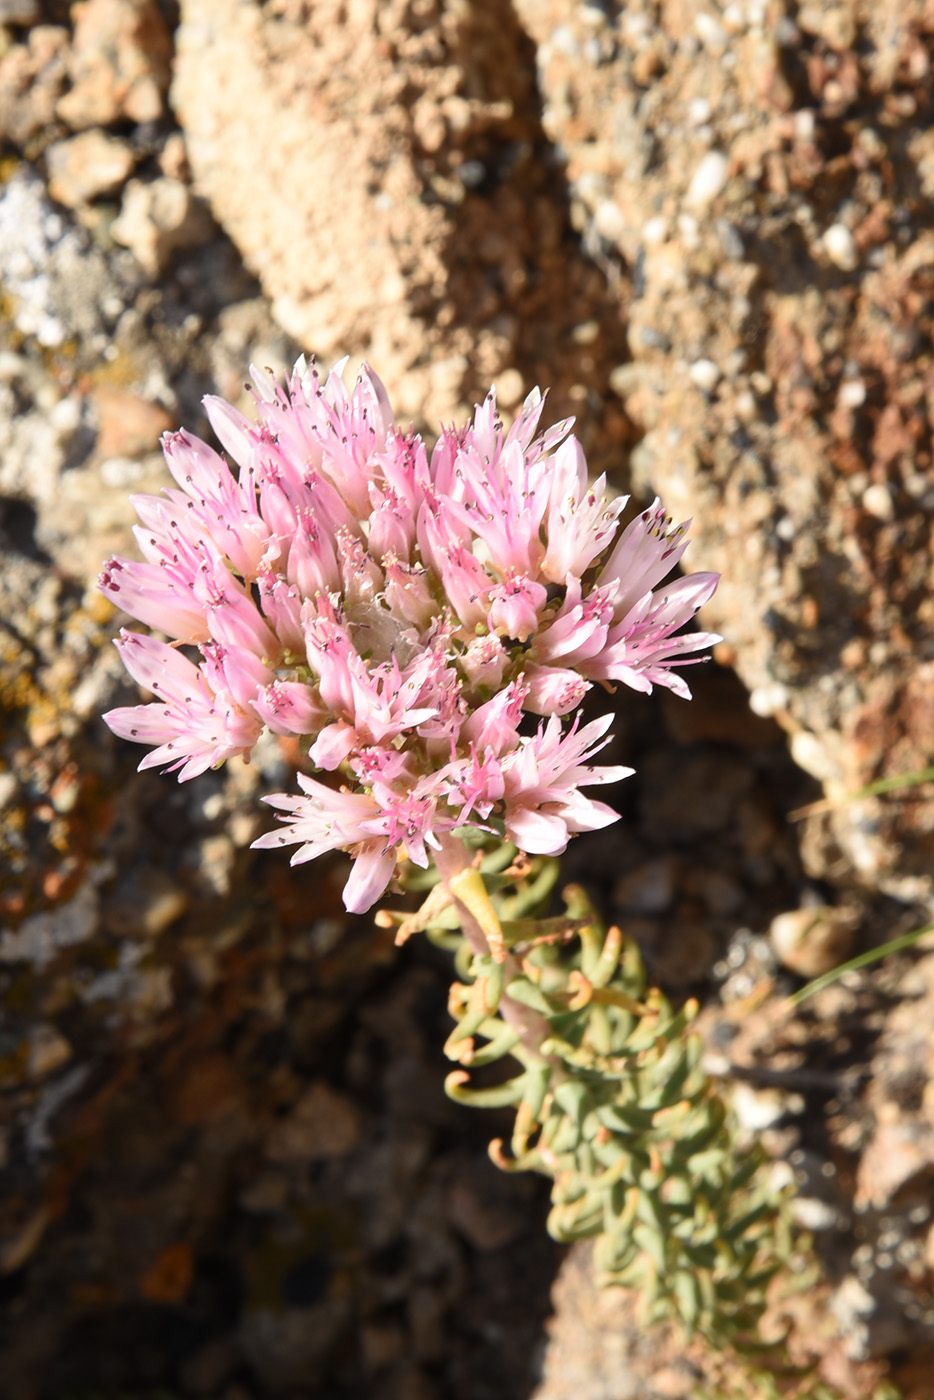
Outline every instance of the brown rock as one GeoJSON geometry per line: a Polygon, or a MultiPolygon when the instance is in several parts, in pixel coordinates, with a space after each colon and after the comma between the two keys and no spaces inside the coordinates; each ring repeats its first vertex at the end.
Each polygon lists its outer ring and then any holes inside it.
{"type": "Polygon", "coordinates": [[[565,1400],[574,1395],[596,1400],[612,1396],[614,1400],[632,1400],[654,1394],[653,1378],[662,1373],[667,1394],[674,1396],[691,1395],[700,1389],[701,1376],[685,1352],[684,1341],[666,1326],[644,1327],[638,1317],[636,1294],[629,1290],[602,1287],[592,1263],[590,1242],[573,1245],[564,1260],[552,1292],[554,1312],[548,1323],[548,1340],[542,1368],[542,1378],[532,1400],[565,1400]]]}
{"type": "Polygon", "coordinates": [[[880,1123],[863,1154],[858,1167],[856,1200],[879,1209],[887,1208],[897,1195],[922,1174],[934,1171],[934,1131],[923,1124],[909,1123],[880,1123]]]}
{"type": "Polygon", "coordinates": [[[778,915],[772,920],[769,930],[769,938],[773,949],[780,962],[798,975],[807,979],[815,978],[837,967],[851,955],[860,914],[856,909],[820,906],[789,911],[778,915]]]}
{"type": "Polygon", "coordinates": [[[58,103],[58,114],[74,131],[109,124],[123,117],[138,123],[156,121],[162,116],[172,50],[171,38],[155,0],[84,0],[73,7],[75,26],[70,63],[72,89],[58,103]]]}
{"type": "Polygon", "coordinates": [[[177,1304],[184,1298],[191,1286],[194,1274],[194,1263],[191,1246],[183,1241],[169,1246],[162,1251],[152,1266],[140,1280],[140,1293],[147,1301],[164,1304],[177,1304]]]}
{"type": "MultiPolygon", "coordinates": [[[[188,0],[183,6],[173,98],[183,124],[196,183],[272,298],[278,320],[305,346],[327,356],[363,347],[381,368],[396,364],[400,342],[418,337],[409,303],[414,282],[431,301],[437,298],[445,276],[440,254],[451,225],[441,203],[424,204],[406,126],[387,114],[413,66],[400,61],[380,32],[393,27],[388,17],[381,23],[373,0],[337,19],[333,4],[315,6],[305,27],[265,18],[256,7],[231,8],[224,0],[188,0]]],[[[444,79],[425,66],[417,83],[430,88],[444,79]]],[[[427,96],[417,103],[424,121],[427,96]]]]}
{"type": "MultiPolygon", "coordinates": [[[[634,487],[649,496],[658,491],[676,519],[694,518],[691,567],[721,571],[723,582],[707,609],[708,623],[726,636],[759,715],[772,714],[797,737],[793,752],[836,798],[880,776],[924,766],[922,732],[931,733],[927,648],[932,626],[930,504],[934,487],[928,444],[934,427],[934,319],[921,291],[934,246],[926,213],[896,238],[872,214],[904,188],[933,187],[931,145],[916,117],[916,98],[902,103],[895,74],[911,69],[925,103],[931,102],[930,15],[923,0],[858,0],[807,7],[816,44],[800,89],[780,78],[774,40],[780,24],[792,36],[799,7],[777,0],[766,23],[749,16],[734,27],[725,64],[721,21],[680,3],[626,5],[613,52],[594,66],[588,8],[568,0],[517,0],[517,11],[537,42],[544,128],[566,153],[575,223],[585,238],[639,270],[626,320],[633,364],[615,377],[626,414],[643,435],[631,458],[634,487]],[[848,156],[827,152],[823,126],[859,106],[861,134],[848,156]],[[666,61],[648,86],[639,77],[662,37],[666,61]],[[720,381],[698,384],[691,367],[717,366],[720,381]],[[866,661],[855,671],[842,662],[862,642],[866,661]],[[691,45],[678,37],[699,24],[691,45]]],[[[846,865],[900,899],[927,898],[932,890],[934,806],[900,801],[881,805],[840,804],[809,823],[804,850],[811,873],[831,877],[846,865]]]]}
{"type": "Polygon", "coordinates": [[[359,1139],[361,1128],[359,1112],[351,1100],[322,1081],[317,1081],[302,1095],[291,1114],[276,1124],[270,1134],[267,1148],[268,1156],[274,1161],[304,1160],[311,1161],[342,1157],[354,1149],[359,1139]]]}
{"type": "Polygon", "coordinates": [[[190,173],[184,139],[182,132],[173,132],[168,138],[159,157],[159,165],[162,174],[171,178],[190,183],[190,173]]]}
{"type": "Polygon", "coordinates": [[[167,874],[155,869],[146,869],[104,897],[102,914],[104,926],[110,932],[122,937],[138,937],[142,934],[149,938],[157,938],[186,911],[189,900],[188,892],[167,874]]]}
{"type": "Polygon", "coordinates": [[[209,1052],[187,1061],[185,1065],[174,1067],[179,1077],[174,1087],[176,1112],[180,1121],[190,1126],[221,1117],[235,1110],[240,1100],[240,1088],[229,1059],[219,1052],[209,1052]]]}
{"type": "Polygon", "coordinates": [[[135,155],[128,143],[95,129],[51,145],[46,153],[49,176],[49,192],[54,199],[70,208],[76,208],[98,197],[110,194],[122,186],[134,167],[135,155]]]}
{"type": "Polygon", "coordinates": [[[46,129],[54,126],[57,103],[65,87],[67,76],[68,32],[59,26],[41,25],[32,29],[24,43],[12,45],[0,60],[0,136],[21,148],[27,147],[46,129]]]}
{"type": "Polygon", "coordinates": [[[455,1227],[476,1249],[486,1252],[500,1249],[512,1242],[524,1229],[523,1219],[514,1207],[498,1200],[487,1200],[467,1182],[455,1179],[448,1188],[447,1197],[448,1216],[455,1227]]]}
{"type": "Polygon", "coordinates": [[[595,377],[609,313],[600,299],[601,277],[566,241],[550,171],[538,155],[542,140],[527,41],[511,9],[492,0],[446,5],[367,0],[349,7],[332,0],[317,5],[231,7],[225,0],[184,0],[172,100],[181,120],[195,184],[270,296],[277,321],[307,350],[331,360],[344,352],[369,358],[390,385],[397,414],[448,421],[500,377],[509,400],[539,381],[552,385],[552,413],[568,413],[595,377]],[[573,327],[595,322],[595,334],[585,343],[572,339],[573,327]]]}
{"type": "Polygon", "coordinates": [[[310,1308],[252,1307],[244,1310],[238,1328],[239,1345],[257,1378],[262,1391],[268,1394],[283,1394],[307,1387],[309,1377],[320,1373],[328,1356],[347,1327],[351,1303],[346,1297],[329,1297],[310,1308]]]}
{"type": "Polygon", "coordinates": [[[0,1223],[0,1276],[15,1273],[30,1257],[39,1245],[51,1219],[50,1211],[46,1205],[35,1206],[15,1199],[4,1201],[4,1211],[0,1223]]]}
{"type": "Polygon", "coordinates": [[[115,241],[129,248],[146,271],[154,276],[164,267],[173,253],[180,249],[196,246],[209,240],[214,231],[210,215],[188,186],[176,179],[163,176],[151,182],[134,179],[127,185],[120,214],[111,227],[111,234],[115,241]]]}
{"type": "Polygon", "coordinates": [[[29,1037],[27,1071],[29,1078],[35,1081],[42,1080],[60,1068],[71,1059],[73,1052],[70,1044],[53,1025],[41,1023],[33,1027],[29,1037]]]}
{"type": "Polygon", "coordinates": [[[614,906],[627,914],[659,914],[669,908],[675,898],[678,864],[673,855],[663,855],[642,864],[622,875],[615,885],[613,893],[614,906]]]}

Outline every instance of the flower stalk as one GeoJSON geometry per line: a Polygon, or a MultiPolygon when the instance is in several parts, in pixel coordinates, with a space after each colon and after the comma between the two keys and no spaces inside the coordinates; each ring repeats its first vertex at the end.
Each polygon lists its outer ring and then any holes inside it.
{"type": "Polygon", "coordinates": [[[433,448],[395,422],[384,386],[366,365],[349,392],[337,367],[325,380],[302,358],[285,385],[253,367],[254,416],[212,397],[206,413],[227,457],[183,430],[162,439],[173,487],[134,499],[140,560],[110,559],[99,585],[122,611],[166,637],[123,629],[116,644],[131,677],[153,699],[112,709],[104,718],[115,735],[150,746],[139,767],[165,767],[185,782],[239,754],[247,759],[263,732],[300,739],[317,776],[297,775],[298,791],[268,795],[280,824],[253,843],[260,848],[293,847],[293,864],[339,849],[353,859],[343,898],[350,912],[370,910],[400,870],[405,885],[427,892],[419,910],[376,914],[401,942],[420,931],[455,953],[446,1089],[458,1102],[515,1110],[510,1140],[491,1143],[492,1159],[506,1171],[534,1170],[552,1179],[551,1233],[561,1241],[590,1238],[607,1279],[639,1289],[648,1319],[672,1316],[715,1343],[745,1344],[754,1338],[769,1284],[791,1247],[783,1207],[764,1182],[757,1150],[738,1145],[727,1110],[701,1069],[692,1002],[676,1010],[646,982],[636,947],[618,928],[605,929],[580,889],[570,887],[559,912],[552,908],[560,855],[573,835],[610,826],[619,814],[590,791],[626,778],[630,768],[593,761],[611,741],[609,713],[582,723],[579,706],[593,686],[650,692],[656,684],[690,698],[683,673],[718,637],[684,629],[718,586],[711,572],[669,577],[685,556],[688,522],[675,525],[658,501],[621,525],[627,502],[590,478],[570,421],[539,432],[544,399],[534,390],[509,430],[500,423],[492,390],[468,424],[443,429],[433,448]],[[499,1080],[477,1085],[473,1072],[499,1066],[499,1080]]]}

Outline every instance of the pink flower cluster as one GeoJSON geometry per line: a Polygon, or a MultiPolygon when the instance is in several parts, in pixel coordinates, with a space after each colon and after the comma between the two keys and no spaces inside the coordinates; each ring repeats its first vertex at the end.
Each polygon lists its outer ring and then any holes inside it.
{"type": "Polygon", "coordinates": [[[365,367],[349,393],[337,366],[325,382],[301,359],[285,388],[254,367],[255,422],[219,398],[205,400],[211,425],[238,472],[206,443],[181,430],[162,443],[176,489],[134,499],[142,561],[110,560],[100,585],[119,607],[173,641],[123,631],[117,645],[130,675],[157,698],[153,703],[115,709],[104,716],[115,734],[155,746],[139,767],[166,765],[184,780],[252,748],[264,729],[305,738],[316,768],[342,776],[342,786],[298,776],[302,794],[270,796],[286,825],[258,839],[259,847],[300,843],[294,862],[340,847],[356,857],[344,897],[349,910],[364,911],[383,893],[401,851],[423,866],[444,833],[470,825],[503,832],[527,853],[559,853],[573,833],[607,826],[617,815],[580,788],[615,781],[632,770],[592,764],[611,720],[563,723],[595,681],[651,690],[654,682],[690,694],[675,668],[717,639],[706,633],[676,634],[716,588],[716,574],[693,574],[663,586],[686,548],[686,525],[674,527],[657,502],[620,531],[625,498],[606,500],[604,477],[590,487],[583,451],[565,423],[535,436],[544,400],[535,390],[508,432],[503,432],[492,391],[467,427],[445,429],[430,454],[420,437],[397,427],[382,383],[365,367]]]}

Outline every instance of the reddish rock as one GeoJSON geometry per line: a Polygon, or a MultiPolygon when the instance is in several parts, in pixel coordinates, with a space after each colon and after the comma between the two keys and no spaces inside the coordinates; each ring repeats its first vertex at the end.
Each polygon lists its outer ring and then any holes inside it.
{"type": "Polygon", "coordinates": [[[114,458],[132,458],[151,453],[157,449],[160,434],[176,426],[173,417],[160,405],[144,399],[131,391],[105,383],[95,386],[90,395],[96,412],[98,429],[96,447],[96,454],[99,460],[114,458]]]}

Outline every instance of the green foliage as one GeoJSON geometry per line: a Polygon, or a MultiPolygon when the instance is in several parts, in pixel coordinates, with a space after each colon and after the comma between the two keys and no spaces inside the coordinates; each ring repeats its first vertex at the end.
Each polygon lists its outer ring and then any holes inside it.
{"type": "MultiPolygon", "coordinates": [[[[446,1090],[453,1099],[477,1107],[511,1107],[515,1114],[510,1140],[490,1143],[490,1156],[502,1170],[538,1172],[553,1181],[548,1230],[559,1242],[594,1239],[594,1258],[606,1281],[635,1289],[647,1323],[670,1320],[710,1343],[720,1379],[697,1400],[837,1400],[819,1377],[789,1363],[783,1339],[765,1344],[759,1332],[771,1282],[787,1284],[797,1269],[799,1286],[814,1285],[817,1266],[793,1234],[786,1195],[771,1188],[762,1150],[742,1140],[726,1104],[701,1066],[701,1041],[690,1029],[698,1009],[692,1001],[675,1010],[657,989],[648,989],[638,948],[616,928],[604,929],[581,888],[564,890],[565,913],[544,917],[560,873],[556,859],[528,859],[503,842],[483,846],[474,833],[475,868],[439,883],[436,871],[418,872],[409,884],[428,893],[416,914],[380,914],[381,922],[397,926],[399,942],[418,930],[453,953],[458,979],[452,987],[448,1007],[455,1023],[444,1050],[459,1067],[446,1076],[446,1090]],[[460,930],[461,915],[474,919],[473,948],[460,930]]],[[[882,1383],[867,1400],[898,1400],[897,1389],[882,1383]]]]}
{"type": "MultiPolygon", "coordinates": [[[[504,1171],[535,1171],[553,1179],[549,1232],[559,1241],[595,1239],[595,1260],[608,1281],[638,1289],[648,1321],[677,1318],[687,1333],[739,1343],[752,1339],[765,1304],[765,1287],[791,1248],[780,1200],[767,1186],[759,1149],[738,1145],[729,1113],[700,1065],[701,1043],[689,1030],[697,1008],[692,1002],[675,1011],[657,990],[648,990],[638,948],[615,928],[605,932],[579,889],[565,891],[566,913],[556,918],[534,918],[557,879],[557,861],[535,860],[517,876],[501,847],[486,871],[487,886],[499,915],[508,956],[504,962],[471,953],[464,940],[457,939],[458,981],[451,990],[450,1010],[456,1024],[444,1049],[459,1066],[445,1081],[450,1097],[473,1106],[515,1108],[511,1141],[491,1143],[491,1157],[504,1171]],[[496,1063],[514,1072],[481,1087],[471,1082],[472,1072],[496,1063]]],[[[447,943],[457,915],[450,906],[426,927],[430,936],[447,943]]]]}

